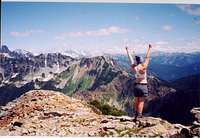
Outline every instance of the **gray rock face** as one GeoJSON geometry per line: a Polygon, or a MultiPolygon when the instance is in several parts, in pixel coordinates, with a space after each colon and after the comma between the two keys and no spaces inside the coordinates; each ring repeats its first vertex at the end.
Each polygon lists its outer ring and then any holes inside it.
{"type": "Polygon", "coordinates": [[[97,136],[128,137],[132,136],[139,137],[156,137],[160,136],[167,137],[178,135],[180,130],[173,125],[164,120],[157,118],[149,117],[145,117],[141,119],[136,122],[133,122],[133,118],[125,116],[118,117],[112,116],[106,116],[99,114],[95,113],[94,107],[92,107],[83,101],[77,100],[58,92],[39,90],[34,90],[36,91],[31,91],[23,95],[14,101],[9,103],[5,106],[1,107],[0,126],[0,135],[19,136],[81,136],[97,136]]]}

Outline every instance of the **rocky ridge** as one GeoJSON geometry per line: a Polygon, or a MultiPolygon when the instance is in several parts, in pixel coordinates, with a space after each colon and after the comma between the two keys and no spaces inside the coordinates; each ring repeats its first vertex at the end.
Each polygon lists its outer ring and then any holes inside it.
{"type": "Polygon", "coordinates": [[[112,137],[122,136],[126,137],[133,136],[140,137],[144,136],[149,137],[161,137],[180,136],[180,127],[171,124],[166,121],[159,118],[145,117],[136,122],[133,122],[133,118],[125,116],[118,117],[114,116],[107,116],[103,115],[94,107],[90,105],[83,101],[78,100],[58,92],[41,90],[34,90],[24,94],[17,99],[9,103],[5,106],[1,106],[0,123],[0,135],[8,135],[12,136],[16,135],[20,136],[24,135],[35,136],[114,136],[112,137]]]}

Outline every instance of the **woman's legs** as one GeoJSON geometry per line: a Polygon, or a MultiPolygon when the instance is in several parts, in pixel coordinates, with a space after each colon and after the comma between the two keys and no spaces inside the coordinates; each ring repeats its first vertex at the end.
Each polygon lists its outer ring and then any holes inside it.
{"type": "Polygon", "coordinates": [[[144,105],[144,97],[135,97],[134,106],[135,112],[140,113],[144,112],[143,111],[144,105]]]}
{"type": "Polygon", "coordinates": [[[138,113],[138,109],[139,97],[135,97],[134,105],[134,109],[136,114],[138,113]]]}
{"type": "Polygon", "coordinates": [[[142,114],[143,113],[144,103],[144,97],[140,97],[138,100],[138,105],[137,109],[139,110],[137,110],[139,114],[142,114]]]}

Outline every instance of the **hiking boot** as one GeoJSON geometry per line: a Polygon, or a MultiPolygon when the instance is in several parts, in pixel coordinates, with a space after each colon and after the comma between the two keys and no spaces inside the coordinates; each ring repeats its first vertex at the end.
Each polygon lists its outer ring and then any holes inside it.
{"type": "Polygon", "coordinates": [[[138,112],[135,112],[135,116],[134,114],[135,117],[138,116],[138,112]]]}
{"type": "Polygon", "coordinates": [[[138,113],[137,119],[138,118],[143,118],[143,117],[142,113],[138,113]]]}
{"type": "Polygon", "coordinates": [[[138,113],[139,112],[135,112],[135,115],[133,121],[136,122],[137,121],[138,113]]]}
{"type": "Polygon", "coordinates": [[[141,119],[139,118],[143,118],[143,117],[142,113],[140,113],[136,112],[135,115],[134,120],[132,121],[136,122],[138,118],[141,119]]]}

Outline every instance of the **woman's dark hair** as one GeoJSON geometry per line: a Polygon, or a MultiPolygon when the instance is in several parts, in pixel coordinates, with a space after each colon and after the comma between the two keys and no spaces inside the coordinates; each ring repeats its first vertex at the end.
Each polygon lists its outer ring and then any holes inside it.
{"type": "Polygon", "coordinates": [[[135,60],[136,58],[137,65],[142,63],[142,61],[141,57],[137,56],[135,56],[135,60]]]}

